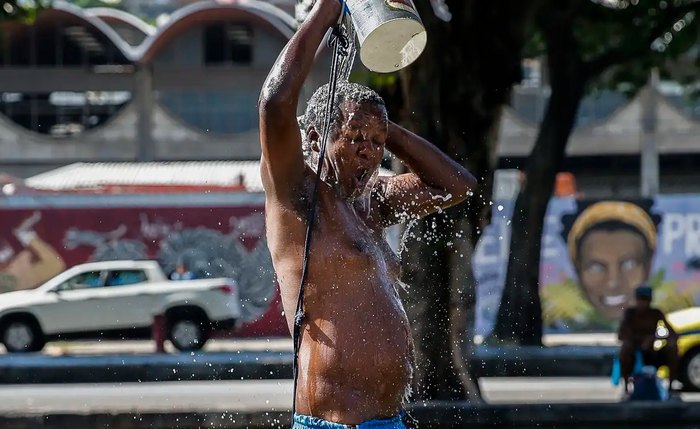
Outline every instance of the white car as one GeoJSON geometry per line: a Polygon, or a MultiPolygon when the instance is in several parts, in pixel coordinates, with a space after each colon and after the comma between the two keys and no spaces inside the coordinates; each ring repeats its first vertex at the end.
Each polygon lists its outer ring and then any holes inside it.
{"type": "Polygon", "coordinates": [[[167,279],[157,261],[135,261],[127,260],[90,263],[74,266],[35,289],[0,294],[0,339],[9,352],[25,352],[40,351],[49,340],[109,338],[149,338],[155,316],[164,316],[167,337],[178,350],[197,350],[202,347],[213,330],[232,328],[241,311],[238,289],[233,280],[224,278],[172,281],[167,279]]]}

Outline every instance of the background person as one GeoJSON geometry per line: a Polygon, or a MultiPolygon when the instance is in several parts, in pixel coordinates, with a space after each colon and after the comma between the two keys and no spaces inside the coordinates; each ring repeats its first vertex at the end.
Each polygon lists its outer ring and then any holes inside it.
{"type": "Polygon", "coordinates": [[[625,392],[629,393],[629,380],[633,373],[637,352],[641,352],[643,360],[643,365],[651,365],[657,367],[665,365],[669,368],[669,392],[673,391],[673,382],[677,380],[679,363],[677,343],[678,336],[661,311],[651,306],[652,298],[652,288],[648,286],[641,286],[635,289],[636,304],[626,310],[618,332],[618,338],[622,343],[619,354],[621,371],[624,382],[625,392]],[[662,348],[655,350],[654,344],[659,337],[665,337],[666,343],[662,348]],[[661,322],[664,327],[659,327],[661,322]]]}
{"type": "Polygon", "coordinates": [[[175,271],[170,275],[170,279],[175,281],[184,280],[191,280],[196,278],[195,274],[191,271],[189,269],[185,263],[179,262],[176,266],[175,271]]]}

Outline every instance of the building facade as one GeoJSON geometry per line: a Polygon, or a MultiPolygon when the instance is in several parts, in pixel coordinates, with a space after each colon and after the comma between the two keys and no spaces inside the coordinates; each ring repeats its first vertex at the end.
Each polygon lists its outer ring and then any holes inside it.
{"type": "MultiPolygon", "coordinates": [[[[179,0],[159,1],[121,0],[128,12],[105,8],[81,9],[59,0],[32,25],[2,22],[0,31],[0,171],[24,178],[74,162],[210,160],[251,160],[259,158],[257,100],[261,85],[279,52],[295,30],[293,0],[179,0]],[[136,15],[159,22],[156,28],[136,15]]],[[[644,101],[653,92],[654,137],[660,158],[661,192],[694,192],[700,176],[695,167],[700,160],[700,104],[689,102],[677,88],[662,84],[628,99],[619,93],[606,92],[585,98],[580,108],[576,128],[570,141],[565,169],[574,173],[580,189],[590,196],[639,194],[643,117],[650,117],[644,101]]],[[[505,113],[500,127],[498,150],[501,168],[522,168],[533,145],[549,92],[540,61],[524,61],[525,76],[505,113]]],[[[327,79],[328,58],[323,53],[304,90],[303,99],[327,79]]]]}
{"type": "MultiPolygon", "coordinates": [[[[242,160],[259,158],[257,100],[263,81],[283,46],[294,32],[295,22],[290,15],[263,1],[198,2],[175,11],[162,26],[155,28],[129,13],[105,8],[84,10],[62,2],[56,2],[54,8],[40,15],[34,24],[3,23],[0,57],[0,170],[22,178],[76,161],[242,160]]],[[[326,79],[323,60],[305,86],[303,97],[307,97],[326,79]]]]}

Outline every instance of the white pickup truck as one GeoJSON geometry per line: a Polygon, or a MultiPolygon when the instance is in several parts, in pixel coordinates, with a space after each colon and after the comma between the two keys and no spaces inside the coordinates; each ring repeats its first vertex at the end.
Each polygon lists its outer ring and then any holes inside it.
{"type": "Polygon", "coordinates": [[[40,351],[49,340],[109,338],[149,338],[155,315],[165,316],[166,336],[178,350],[199,350],[215,329],[231,329],[242,311],[237,286],[232,279],[221,278],[172,281],[167,279],[157,262],[123,260],[91,263],[74,266],[35,289],[0,294],[0,339],[9,352],[23,352],[40,351]]]}

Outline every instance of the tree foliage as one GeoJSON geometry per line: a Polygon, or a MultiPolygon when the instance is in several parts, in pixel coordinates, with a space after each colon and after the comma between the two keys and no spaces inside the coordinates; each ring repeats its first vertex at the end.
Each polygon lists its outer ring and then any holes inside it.
{"type": "Polygon", "coordinates": [[[75,5],[82,8],[108,7],[110,8],[123,9],[123,5],[121,4],[121,0],[71,0],[70,2],[75,5]]]}
{"type": "Polygon", "coordinates": [[[34,21],[39,13],[51,6],[51,0],[0,0],[0,21],[11,20],[17,20],[27,22],[29,23],[34,21]]]}

